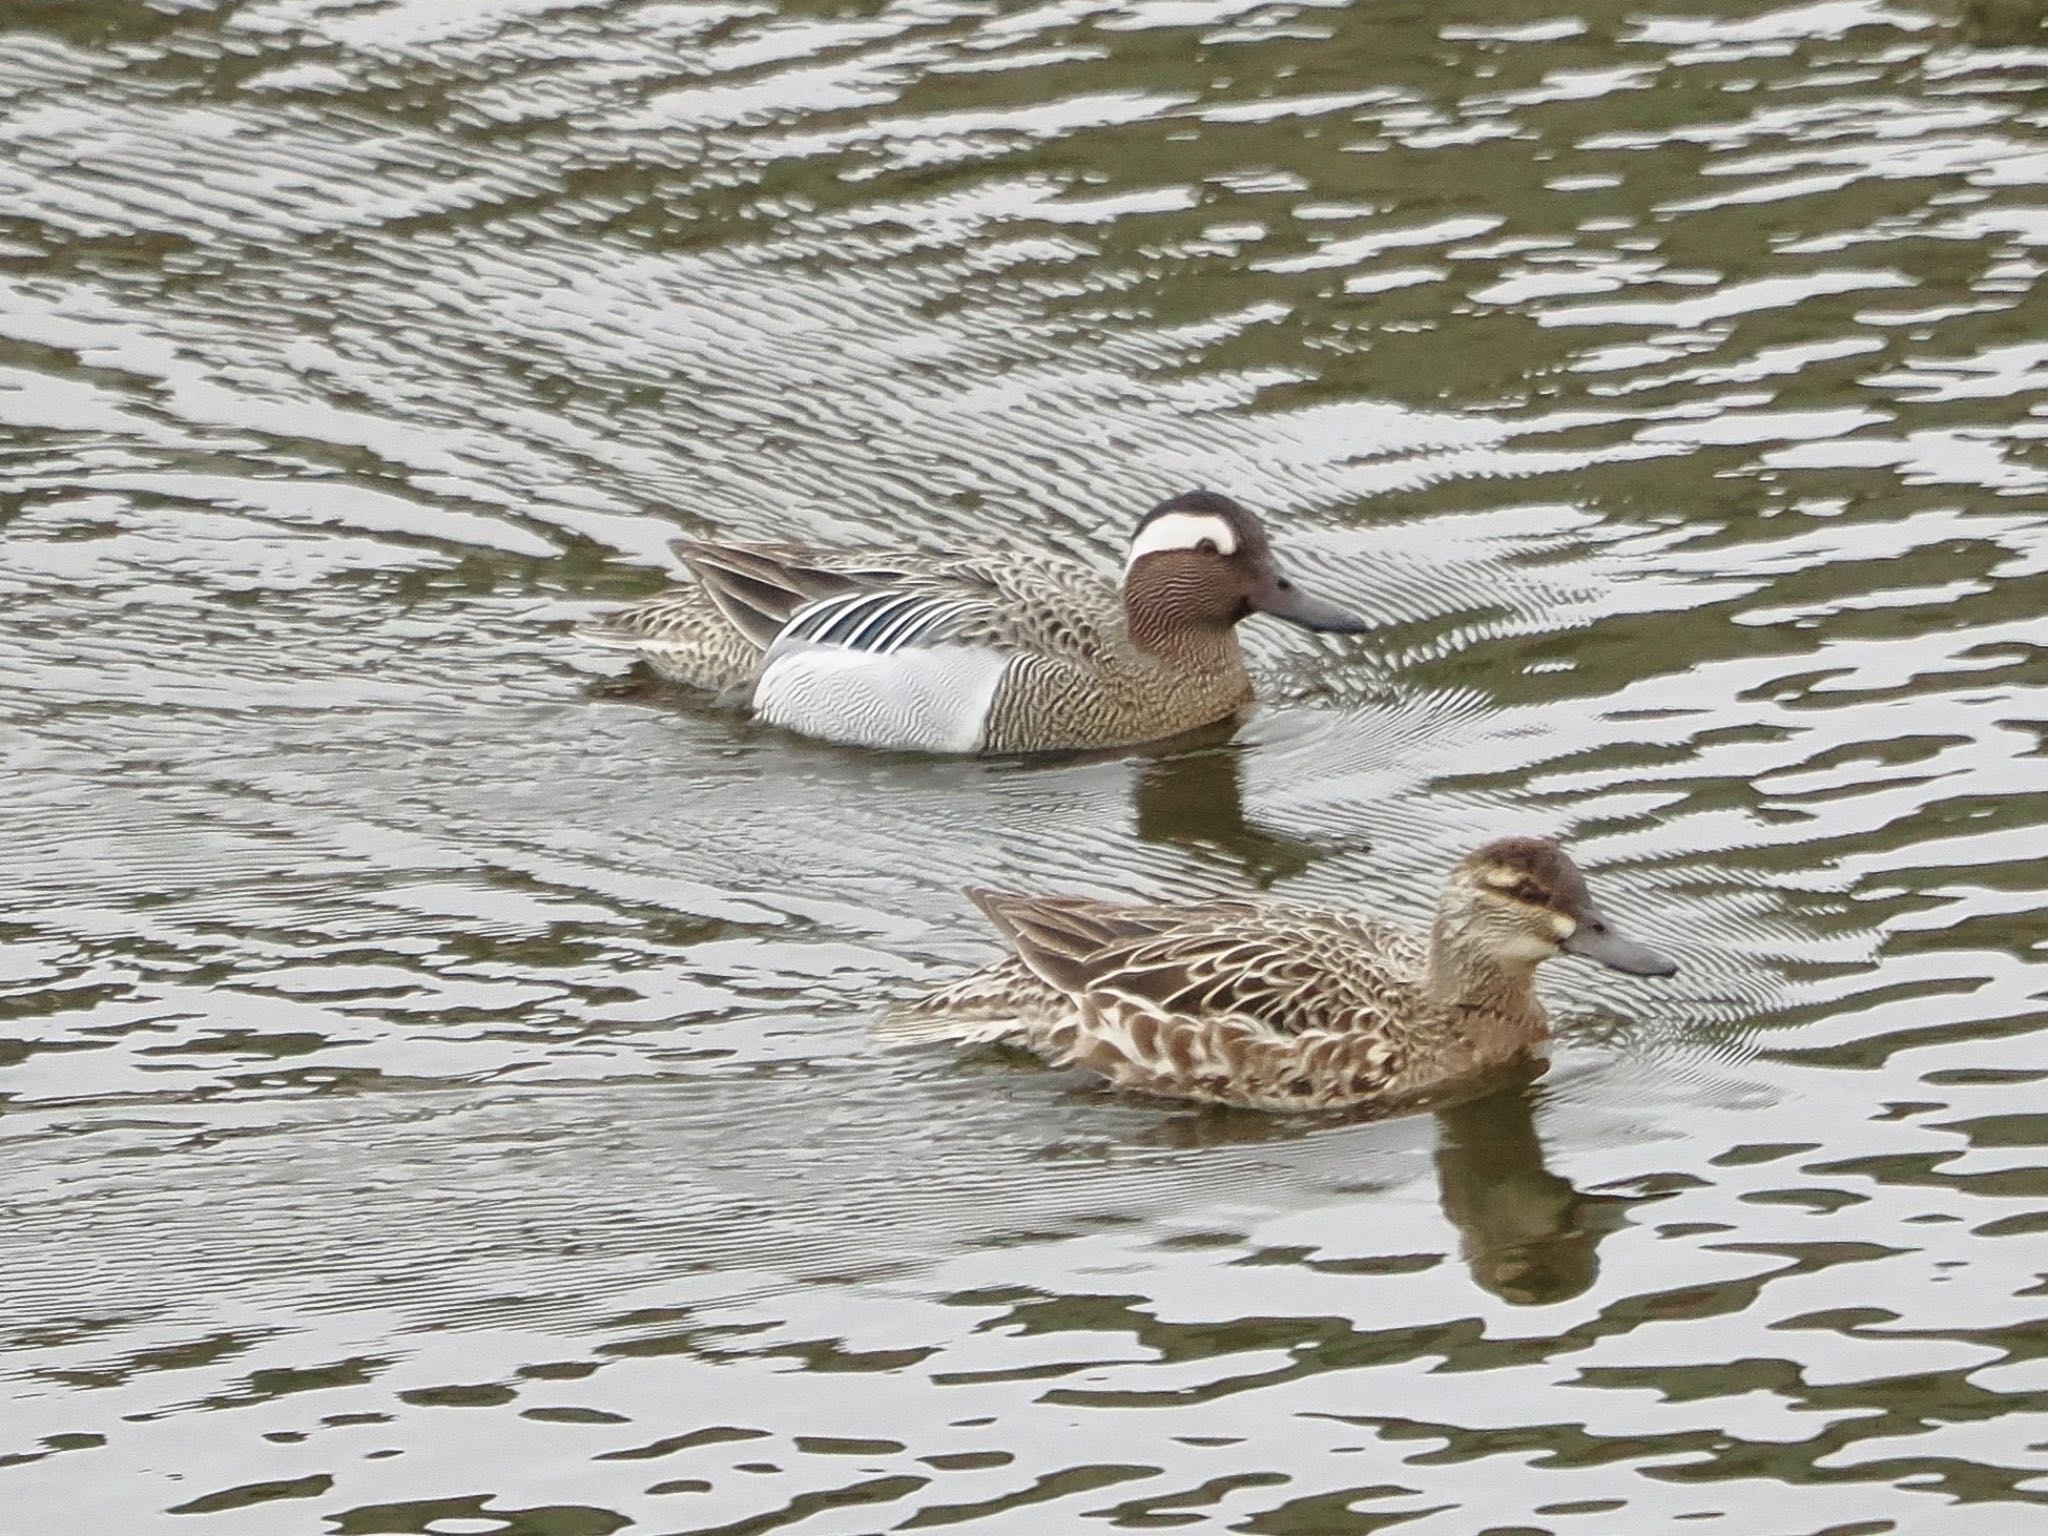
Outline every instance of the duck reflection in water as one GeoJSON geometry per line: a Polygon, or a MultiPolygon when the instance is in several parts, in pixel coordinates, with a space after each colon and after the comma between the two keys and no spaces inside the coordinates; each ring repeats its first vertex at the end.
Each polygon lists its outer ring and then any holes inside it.
{"type": "Polygon", "coordinates": [[[1363,853],[1367,845],[1360,839],[1342,844],[1299,837],[1262,825],[1246,815],[1242,767],[1247,744],[1235,738],[1236,721],[1228,721],[1140,751],[1131,788],[1137,836],[1144,842],[1170,846],[1236,867],[1260,890],[1300,873],[1314,862],[1337,852],[1363,853]]]}
{"type": "MultiPolygon", "coordinates": [[[[1536,1085],[1546,1063],[1534,1060],[1492,1075],[1479,1095],[1440,1105],[1433,1110],[1437,1133],[1434,1157],[1441,1211],[1458,1236],[1459,1255],[1476,1285],[1514,1305],[1546,1305],[1566,1300],[1587,1290],[1598,1276],[1598,1244],[1623,1226],[1637,1198],[1583,1192],[1549,1168],[1535,1122],[1536,1085]]],[[[1191,1150],[1294,1141],[1330,1132],[1335,1125],[1385,1118],[1372,1111],[1335,1112],[1307,1117],[1280,1117],[1258,1111],[1210,1105],[1171,1111],[1137,1136],[1143,1144],[1191,1150]]]]}
{"type": "Polygon", "coordinates": [[[1439,1109],[1436,1163],[1442,1211],[1459,1234],[1461,1256],[1476,1285],[1517,1306],[1549,1304],[1581,1294],[1598,1278],[1598,1242],[1625,1224],[1629,1198],[1584,1193],[1547,1167],[1532,1110],[1534,1072],[1524,1071],[1488,1095],[1439,1109]]]}

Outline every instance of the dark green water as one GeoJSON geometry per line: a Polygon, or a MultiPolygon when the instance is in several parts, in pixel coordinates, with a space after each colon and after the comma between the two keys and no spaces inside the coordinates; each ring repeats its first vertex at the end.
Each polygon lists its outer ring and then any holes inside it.
{"type": "Polygon", "coordinates": [[[2041,4],[1820,3],[1679,9],[1159,0],[825,5],[704,0],[5,0],[0,20],[0,1520],[5,1536],[135,1533],[1059,1532],[1186,1525],[1247,1532],[2017,1536],[2048,1519],[2048,762],[2048,38],[2041,4]],[[1546,1080],[1434,1119],[1310,1124],[1117,1101],[1014,1063],[877,1047],[873,1010],[992,952],[964,882],[1156,896],[1270,890],[1418,918],[1457,853],[1508,830],[1566,835],[1617,918],[1686,965],[1667,985],[1552,966],[1562,1037],[1546,1080]],[[1109,566],[1142,507],[1198,483],[1260,507],[1298,570],[1378,623],[1357,641],[1253,634],[1266,706],[1229,743],[1065,766],[895,760],[837,752],[627,688],[566,622],[661,587],[677,532],[1067,549],[1109,566]]]}

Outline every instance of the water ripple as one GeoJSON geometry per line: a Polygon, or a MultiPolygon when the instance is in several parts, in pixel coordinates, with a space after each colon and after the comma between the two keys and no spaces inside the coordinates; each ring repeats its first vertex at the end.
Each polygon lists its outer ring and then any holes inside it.
{"type": "Polygon", "coordinates": [[[2012,1532],[2048,1486],[2034,1419],[2042,1174],[2040,968],[2042,431],[2040,6],[1826,0],[1654,16],[1605,5],[1540,19],[1287,3],[813,5],[265,0],[236,7],[31,6],[0,24],[0,740],[17,814],[0,820],[0,1257],[11,1279],[0,1483],[22,1529],[143,1529],[165,1513],[226,1530],[585,1531],[1217,1523],[1248,1530],[1593,1531],[1734,1520],[1780,1531],[2012,1532]],[[1550,1074],[1428,1118],[1294,1121],[1124,1100],[1010,1059],[880,1047],[872,1013],[996,949],[959,887],[992,881],[1151,899],[1268,890],[1421,922],[1452,858],[1507,830],[1567,835],[1608,907],[1686,967],[1660,986],[1560,963],[1545,973],[1560,1032],[1550,1074]],[[1265,704],[1237,733],[1106,760],[1020,764],[873,759],[618,683],[565,622],[661,586],[678,532],[1065,551],[1110,571],[1140,509],[1201,483],[1265,510],[1291,566],[1374,623],[1357,641],[1246,628],[1265,704]]]}

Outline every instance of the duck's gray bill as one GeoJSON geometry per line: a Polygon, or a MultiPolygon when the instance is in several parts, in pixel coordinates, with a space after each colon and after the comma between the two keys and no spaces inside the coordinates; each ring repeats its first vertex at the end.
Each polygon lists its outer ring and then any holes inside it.
{"type": "Polygon", "coordinates": [[[1249,600],[1260,611],[1312,630],[1336,633],[1361,633],[1368,627],[1364,620],[1340,606],[1309,595],[1284,577],[1274,574],[1261,583],[1249,600]]]}
{"type": "Polygon", "coordinates": [[[1675,962],[1648,947],[1621,936],[1600,920],[1585,921],[1560,945],[1566,952],[1590,959],[1626,974],[1654,977],[1667,977],[1675,974],[1679,968],[1675,962]]]}

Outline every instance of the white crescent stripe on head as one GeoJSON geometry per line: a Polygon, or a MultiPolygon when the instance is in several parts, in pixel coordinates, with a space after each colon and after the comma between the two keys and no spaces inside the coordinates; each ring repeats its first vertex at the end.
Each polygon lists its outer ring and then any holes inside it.
{"type": "Polygon", "coordinates": [[[1207,513],[1171,512],[1155,518],[1141,528],[1132,542],[1126,568],[1147,554],[1163,551],[1193,549],[1206,540],[1212,542],[1219,554],[1227,556],[1236,553],[1237,539],[1235,532],[1223,517],[1207,513]]]}

